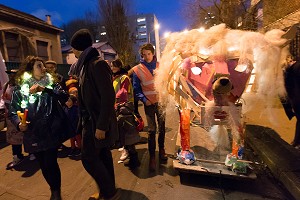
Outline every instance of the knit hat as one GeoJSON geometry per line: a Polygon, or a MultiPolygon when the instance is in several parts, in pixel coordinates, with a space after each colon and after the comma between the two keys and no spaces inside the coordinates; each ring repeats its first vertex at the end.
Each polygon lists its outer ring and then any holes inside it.
{"type": "Polygon", "coordinates": [[[88,29],[81,29],[74,33],[74,34],[71,39],[71,46],[75,49],[79,51],[83,51],[87,48],[91,46],[92,46],[93,42],[91,34],[88,29]]]}
{"type": "Polygon", "coordinates": [[[73,92],[73,91],[77,90],[78,85],[78,81],[75,79],[70,79],[65,82],[67,83],[65,83],[69,93],[73,92]]]}
{"type": "Polygon", "coordinates": [[[79,90],[75,87],[72,87],[68,89],[68,93],[71,94],[73,92],[77,91],[79,90]]]}

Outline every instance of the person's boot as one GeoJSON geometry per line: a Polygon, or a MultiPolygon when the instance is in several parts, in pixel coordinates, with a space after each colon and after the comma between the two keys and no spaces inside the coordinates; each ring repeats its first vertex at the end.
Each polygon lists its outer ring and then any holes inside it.
{"type": "Polygon", "coordinates": [[[51,190],[51,195],[50,200],[62,200],[61,195],[61,191],[59,190],[51,190]]]}
{"type": "Polygon", "coordinates": [[[168,157],[166,153],[165,154],[165,149],[163,148],[159,148],[159,157],[160,161],[167,161],[168,157]]]}
{"type": "Polygon", "coordinates": [[[149,133],[148,138],[148,148],[150,157],[149,162],[149,171],[155,171],[156,169],[155,151],[156,147],[156,137],[155,133],[149,133]]]}
{"type": "Polygon", "coordinates": [[[135,169],[140,166],[141,163],[140,162],[138,158],[138,154],[136,153],[132,154],[130,154],[129,164],[129,168],[131,169],[135,169]]]}

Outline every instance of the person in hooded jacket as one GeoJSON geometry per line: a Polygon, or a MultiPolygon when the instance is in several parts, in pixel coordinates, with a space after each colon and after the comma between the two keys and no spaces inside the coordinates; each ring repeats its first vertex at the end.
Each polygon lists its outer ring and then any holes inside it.
{"type": "Polygon", "coordinates": [[[29,153],[34,153],[38,161],[44,177],[50,187],[51,193],[51,200],[61,200],[61,175],[59,166],[57,162],[57,147],[69,137],[67,136],[72,134],[70,126],[66,122],[67,118],[61,105],[67,101],[68,95],[57,82],[55,74],[47,73],[43,60],[37,57],[32,56],[28,56],[21,65],[15,77],[17,85],[13,92],[10,109],[9,110],[9,118],[12,122],[20,131],[24,132],[24,136],[23,140],[24,144],[24,150],[29,153]]]}
{"type": "Polygon", "coordinates": [[[135,124],[134,105],[134,101],[133,90],[131,82],[129,77],[127,74],[127,70],[123,67],[123,63],[119,58],[111,62],[111,67],[113,74],[113,85],[115,90],[116,96],[116,103],[115,107],[117,116],[119,132],[120,136],[120,142],[123,147],[122,153],[120,159],[122,161],[126,160],[129,156],[129,161],[128,165],[132,170],[140,165],[140,164],[135,146],[140,140],[139,133],[137,129],[135,124]]]}
{"type": "Polygon", "coordinates": [[[91,46],[93,42],[91,34],[88,29],[80,29],[72,35],[71,42],[72,49],[78,60],[72,71],[70,69],[70,75],[77,78],[79,83],[78,93],[79,117],[78,131],[82,131],[82,152],[81,157],[83,166],[96,182],[101,192],[101,196],[105,199],[118,199],[120,193],[115,186],[115,179],[112,155],[110,148],[115,144],[119,137],[117,125],[117,121],[114,108],[115,100],[115,94],[112,82],[112,72],[107,62],[100,58],[99,52],[91,46]]]}

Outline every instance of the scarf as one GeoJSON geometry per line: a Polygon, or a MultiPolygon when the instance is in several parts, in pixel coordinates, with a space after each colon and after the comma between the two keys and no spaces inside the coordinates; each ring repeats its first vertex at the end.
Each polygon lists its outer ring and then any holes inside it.
{"type": "Polygon", "coordinates": [[[157,61],[156,56],[154,56],[152,61],[149,63],[144,60],[141,60],[140,63],[146,66],[153,76],[153,70],[157,69],[156,68],[156,63],[157,61]]]}
{"type": "Polygon", "coordinates": [[[76,64],[72,65],[70,69],[69,73],[71,76],[80,77],[80,74],[85,64],[94,57],[98,57],[100,55],[97,49],[92,47],[89,47],[83,51],[80,56],[76,64]]]}

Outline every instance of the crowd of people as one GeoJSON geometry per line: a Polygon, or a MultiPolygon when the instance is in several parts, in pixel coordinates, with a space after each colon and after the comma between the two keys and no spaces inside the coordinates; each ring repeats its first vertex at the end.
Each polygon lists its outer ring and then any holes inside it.
{"type": "Polygon", "coordinates": [[[80,156],[84,168],[95,181],[99,189],[97,193],[93,195],[93,199],[120,199],[120,190],[116,188],[113,162],[111,148],[120,148],[120,161],[129,160],[123,164],[134,170],[141,165],[135,145],[140,141],[139,131],[143,125],[143,121],[137,110],[137,102],[141,101],[144,106],[148,129],[149,171],[155,171],[157,166],[155,157],[156,143],[156,131],[158,133],[159,161],[167,161],[164,145],[165,137],[165,115],[158,103],[157,94],[154,87],[155,70],[159,65],[154,54],[154,48],[152,44],[146,44],[141,47],[140,51],[142,59],[139,64],[131,68],[125,67],[121,59],[116,59],[111,62],[103,60],[96,49],[92,47],[93,39],[88,29],[80,29],[73,36],[71,40],[72,49],[78,60],[70,69],[68,80],[57,72],[57,63],[51,60],[46,61],[34,56],[28,56],[22,63],[18,70],[8,70],[9,81],[5,85],[2,97],[6,107],[7,140],[12,146],[13,161],[7,165],[7,169],[12,169],[21,163],[24,159],[23,149],[30,157],[32,161],[35,157],[38,162],[44,178],[50,187],[51,195],[50,200],[61,200],[61,172],[57,161],[59,148],[68,140],[70,140],[70,151],[67,156],[74,157],[80,156]]]}

